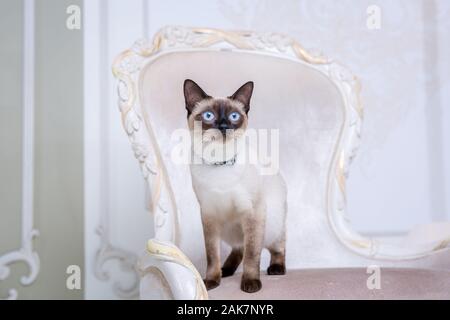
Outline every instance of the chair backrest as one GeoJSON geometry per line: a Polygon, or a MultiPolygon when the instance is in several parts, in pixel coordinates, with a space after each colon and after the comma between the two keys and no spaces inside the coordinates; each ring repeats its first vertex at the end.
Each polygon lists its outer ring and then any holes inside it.
{"type": "MultiPolygon", "coordinates": [[[[116,61],[113,70],[119,81],[119,103],[123,117],[124,126],[131,140],[134,152],[149,183],[151,193],[150,206],[155,217],[155,233],[157,238],[173,240],[202,272],[205,266],[203,235],[201,227],[199,206],[192,188],[188,165],[175,164],[170,157],[174,148],[180,142],[172,139],[174,131],[187,128],[186,113],[182,88],[185,78],[193,79],[208,93],[214,96],[228,96],[249,79],[255,84],[249,116],[249,128],[279,129],[280,169],[286,180],[288,191],[287,265],[292,268],[326,266],[333,262],[345,260],[345,256],[355,256],[351,251],[370,258],[384,258],[392,255],[402,258],[418,257],[433,251],[428,248],[405,249],[401,247],[380,245],[353,232],[345,215],[345,181],[349,164],[357,149],[362,115],[359,99],[359,83],[351,73],[340,65],[321,57],[313,57],[292,39],[280,35],[171,27],[161,30],[155,37],[153,43],[138,42],[132,49],[124,52],[116,61]]],[[[354,258],[356,265],[364,258],[354,258]]]]}

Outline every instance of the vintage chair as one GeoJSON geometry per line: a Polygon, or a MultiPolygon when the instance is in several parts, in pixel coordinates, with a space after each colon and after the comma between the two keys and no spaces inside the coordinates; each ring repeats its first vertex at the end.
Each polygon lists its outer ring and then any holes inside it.
{"type": "MultiPolygon", "coordinates": [[[[289,298],[450,298],[449,225],[437,226],[443,231],[430,237],[411,237],[400,242],[390,244],[377,239],[366,238],[353,231],[346,215],[346,180],[350,163],[358,147],[363,111],[359,97],[360,83],[348,70],[332,60],[310,54],[297,41],[285,36],[271,33],[231,32],[219,30],[166,27],[157,33],[151,43],[140,41],[117,57],[113,65],[113,72],[117,80],[120,110],[123,124],[150,191],[149,206],[154,219],[154,238],[150,240],[138,266],[141,274],[140,294],[142,299],[158,298],[193,299],[221,298],[289,298]],[[182,85],[185,78],[194,79],[212,95],[227,95],[249,79],[255,82],[249,126],[256,128],[274,128],[280,130],[281,169],[287,181],[288,190],[287,276],[268,277],[262,272],[263,289],[253,295],[239,290],[239,274],[223,280],[218,288],[207,292],[202,281],[206,263],[199,207],[192,189],[188,165],[175,165],[170,158],[172,148],[177,141],[171,141],[171,133],[178,128],[187,128],[182,85]],[[370,290],[367,285],[372,272],[377,272],[381,266],[381,290],[370,290]]],[[[268,255],[263,252],[262,271],[267,267],[268,255]]]]}

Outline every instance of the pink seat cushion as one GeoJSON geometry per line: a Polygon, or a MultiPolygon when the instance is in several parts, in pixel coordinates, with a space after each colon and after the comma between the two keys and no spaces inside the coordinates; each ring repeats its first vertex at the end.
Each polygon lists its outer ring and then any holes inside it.
{"type": "Polygon", "coordinates": [[[368,289],[367,280],[369,276],[364,268],[341,268],[339,269],[317,269],[289,270],[285,276],[268,276],[263,272],[261,278],[263,287],[259,292],[250,294],[240,290],[240,274],[227,278],[223,278],[220,286],[208,292],[210,299],[450,299],[450,272],[414,269],[381,268],[381,289],[368,289]]]}

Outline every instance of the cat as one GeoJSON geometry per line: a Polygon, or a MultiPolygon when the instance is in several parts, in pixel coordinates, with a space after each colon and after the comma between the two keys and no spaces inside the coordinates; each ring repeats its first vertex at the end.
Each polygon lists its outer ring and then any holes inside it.
{"type": "MultiPolygon", "coordinates": [[[[263,247],[267,248],[271,255],[270,265],[267,270],[268,275],[281,275],[286,273],[285,261],[286,223],[287,206],[286,202],[287,192],[284,180],[279,172],[273,175],[261,175],[257,164],[252,164],[243,159],[244,153],[238,148],[225,148],[232,151],[220,152],[221,158],[212,160],[202,152],[193,152],[194,159],[190,166],[193,188],[200,206],[207,261],[205,285],[208,290],[215,288],[220,284],[221,278],[233,275],[243,260],[243,274],[241,280],[241,290],[251,293],[260,290],[262,286],[260,279],[260,260],[263,247]],[[220,243],[222,239],[232,247],[231,252],[221,268],[220,261],[220,243]]],[[[248,125],[248,117],[254,84],[250,81],[241,86],[234,94],[226,98],[212,97],[205,93],[200,86],[190,79],[184,81],[184,93],[189,129],[193,132],[195,125],[201,123],[201,129],[198,134],[192,133],[194,143],[200,143],[204,147],[214,147],[218,150],[242,140],[248,125]]]]}

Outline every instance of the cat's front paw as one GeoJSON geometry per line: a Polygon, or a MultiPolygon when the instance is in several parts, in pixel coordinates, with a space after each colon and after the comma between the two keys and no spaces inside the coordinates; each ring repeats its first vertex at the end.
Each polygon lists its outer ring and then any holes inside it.
{"type": "Polygon", "coordinates": [[[219,286],[220,282],[220,280],[203,279],[206,289],[209,290],[213,289],[219,286]]]}
{"type": "Polygon", "coordinates": [[[241,281],[241,290],[248,293],[253,293],[258,291],[261,289],[262,285],[261,281],[258,279],[244,279],[244,277],[241,281]]]}
{"type": "Polygon", "coordinates": [[[286,273],[286,269],[284,264],[273,264],[268,267],[267,272],[268,275],[283,275],[286,273]]]}

